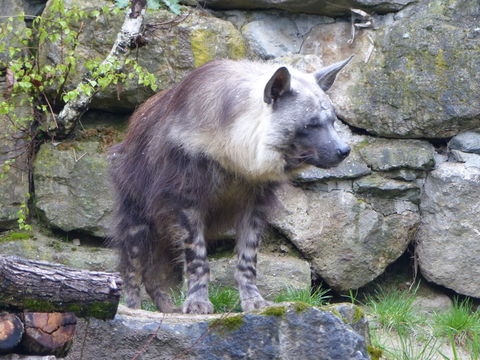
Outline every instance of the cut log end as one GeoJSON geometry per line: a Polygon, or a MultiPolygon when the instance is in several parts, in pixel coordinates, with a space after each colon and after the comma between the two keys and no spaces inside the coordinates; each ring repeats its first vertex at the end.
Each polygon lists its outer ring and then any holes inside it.
{"type": "Polygon", "coordinates": [[[22,338],[24,332],[24,328],[23,324],[17,316],[13,314],[5,313],[0,313],[0,353],[5,353],[9,352],[15,348],[20,342],[22,338]]]}
{"type": "Polygon", "coordinates": [[[72,344],[75,332],[76,318],[73,313],[47,313],[25,312],[23,316],[25,329],[25,334],[21,343],[22,351],[29,354],[44,355],[54,355],[60,357],[65,356],[72,344]]]}

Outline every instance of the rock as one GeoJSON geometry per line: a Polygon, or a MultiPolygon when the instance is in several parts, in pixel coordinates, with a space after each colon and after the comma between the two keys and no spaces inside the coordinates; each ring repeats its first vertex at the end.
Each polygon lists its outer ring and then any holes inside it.
{"type": "MultiPolygon", "coordinates": [[[[326,66],[327,65],[343,60],[355,54],[354,61],[339,73],[338,82],[348,81],[350,79],[345,75],[351,73],[345,70],[349,67],[362,67],[362,64],[366,59],[373,46],[372,41],[375,37],[372,30],[366,29],[356,31],[355,38],[352,43],[351,21],[340,21],[329,24],[319,24],[313,27],[305,36],[300,53],[304,55],[315,55],[320,57],[326,66]]],[[[336,86],[343,86],[337,83],[336,86]]]]}
{"type": "Polygon", "coordinates": [[[392,199],[398,199],[407,200],[418,204],[420,197],[420,188],[414,183],[391,179],[386,178],[378,174],[368,175],[354,181],[353,186],[354,191],[358,194],[363,194],[377,196],[392,199]]]}
{"type": "Polygon", "coordinates": [[[298,53],[301,47],[302,41],[294,22],[287,18],[271,19],[253,21],[245,25],[242,29],[242,33],[249,45],[251,51],[256,55],[263,59],[270,59],[292,53],[298,53]]]}
{"type": "Polygon", "coordinates": [[[305,37],[315,25],[334,22],[335,20],[331,18],[320,16],[301,14],[296,14],[274,11],[258,11],[250,12],[228,11],[215,14],[231,22],[240,30],[245,39],[249,49],[253,56],[263,59],[270,59],[299,53],[302,47],[305,37]]]}
{"type": "MultiPolygon", "coordinates": [[[[23,97],[18,97],[13,101],[16,106],[14,114],[4,115],[0,115],[0,127],[2,130],[0,136],[0,229],[6,229],[17,227],[18,212],[21,204],[27,202],[29,194],[28,152],[29,146],[28,141],[24,139],[25,133],[12,125],[9,119],[16,118],[20,120],[24,120],[32,116],[32,109],[27,105],[22,104],[23,97]]],[[[4,78],[0,78],[0,94],[4,94],[7,90],[4,78]]]]}
{"type": "MultiPolygon", "coordinates": [[[[309,264],[307,261],[291,256],[270,254],[266,253],[259,253],[257,267],[257,285],[262,295],[272,301],[279,294],[283,292],[289,287],[297,289],[305,289],[311,287],[311,273],[309,264]]],[[[211,279],[213,285],[219,285],[229,287],[235,287],[234,273],[237,262],[236,258],[224,257],[225,258],[210,259],[211,279]]]]}
{"type": "Polygon", "coordinates": [[[301,182],[309,182],[320,181],[334,178],[335,179],[351,179],[360,177],[371,173],[370,169],[365,162],[357,152],[353,152],[341,163],[337,167],[326,169],[322,169],[311,166],[297,174],[294,181],[301,182]]]}
{"type": "MultiPolygon", "coordinates": [[[[426,172],[424,171],[410,169],[400,168],[401,169],[397,169],[385,172],[378,172],[376,173],[380,174],[385,177],[397,180],[408,181],[410,182],[418,179],[422,179],[425,175],[426,172]]],[[[434,159],[436,163],[435,155],[434,159]]]]}
{"type": "MultiPolygon", "coordinates": [[[[147,70],[155,75],[157,84],[159,89],[166,89],[177,83],[191,70],[211,60],[219,58],[227,58],[238,59],[245,57],[246,49],[242,35],[231,23],[209,15],[203,11],[195,9],[189,9],[189,14],[182,21],[173,14],[165,10],[148,10],[144,23],[151,25],[151,30],[146,32],[145,39],[147,45],[136,49],[132,56],[147,70]]],[[[72,77],[68,79],[66,89],[69,90],[78,83],[86,71],[85,66],[86,61],[96,58],[103,58],[109,53],[116,36],[123,22],[124,16],[123,12],[119,14],[84,22],[84,27],[79,37],[79,43],[76,48],[77,59],[76,68],[72,73],[72,77]]],[[[98,93],[94,98],[90,108],[111,111],[129,111],[152,95],[152,91],[132,80],[126,83],[118,93],[119,88],[112,86],[98,93]]],[[[40,64],[57,64],[62,62],[62,48],[59,43],[47,43],[40,47],[40,64]]],[[[76,6],[83,10],[99,9],[103,6],[111,7],[110,1],[104,0],[91,0],[85,1],[73,0],[65,3],[66,7],[76,6]]],[[[48,5],[44,13],[51,11],[48,5]]]]}
{"type": "Polygon", "coordinates": [[[412,305],[417,311],[427,313],[436,313],[448,311],[452,308],[453,303],[449,296],[440,292],[424,282],[421,286],[417,292],[415,299],[412,305]]]}
{"type": "Polygon", "coordinates": [[[7,354],[9,355],[4,355],[2,356],[2,360],[54,360],[59,359],[55,356],[51,355],[40,356],[34,355],[25,355],[11,354],[7,354]]]}
{"type": "Polygon", "coordinates": [[[376,0],[338,0],[334,2],[326,0],[309,0],[305,1],[287,0],[203,0],[202,3],[213,9],[280,9],[290,12],[316,14],[331,16],[335,16],[350,15],[350,8],[359,8],[370,12],[381,13],[385,13],[399,10],[408,4],[415,2],[412,0],[398,0],[394,1],[376,0]]]}
{"type": "Polygon", "coordinates": [[[462,131],[478,128],[480,124],[480,64],[477,60],[480,55],[480,31],[477,26],[480,13],[477,0],[435,0],[427,2],[420,2],[410,16],[401,17],[391,25],[376,32],[372,36],[374,50],[366,63],[362,63],[359,58],[367,59],[368,48],[358,55],[357,59],[344,70],[330,93],[340,117],[350,124],[368,131],[373,134],[387,137],[420,138],[448,138],[462,131]]]}
{"type": "Polygon", "coordinates": [[[450,160],[452,160],[456,162],[460,162],[464,163],[468,167],[472,166],[480,168],[480,155],[478,154],[474,154],[457,150],[451,150],[449,156],[450,160]]]}
{"type": "Polygon", "coordinates": [[[41,215],[49,226],[66,231],[80,231],[84,233],[103,237],[107,235],[110,222],[110,216],[113,206],[113,196],[111,187],[108,180],[108,163],[100,142],[92,140],[83,142],[67,142],[56,146],[46,143],[41,146],[34,163],[35,204],[41,215]]]}
{"type": "MultiPolygon", "coordinates": [[[[286,185],[278,192],[281,208],[269,221],[293,242],[306,259],[310,261],[313,270],[332,287],[338,290],[354,289],[363,286],[381,274],[387,266],[402,255],[416,230],[419,220],[419,214],[415,211],[416,205],[403,208],[394,201],[388,200],[393,208],[389,213],[382,213],[374,202],[367,201],[346,190],[320,191],[305,190],[286,185]]],[[[407,201],[398,201],[402,203],[411,203],[407,201]]]]}
{"type": "Polygon", "coordinates": [[[480,130],[478,131],[469,131],[461,133],[455,136],[449,141],[448,146],[451,149],[459,150],[463,152],[480,154],[480,130]]]}
{"type": "Polygon", "coordinates": [[[77,246],[72,242],[45,235],[35,230],[34,236],[15,239],[15,234],[25,234],[23,233],[8,233],[0,237],[0,254],[7,256],[17,256],[28,259],[46,261],[53,263],[57,263],[78,269],[83,269],[92,271],[113,272],[117,271],[117,256],[113,250],[103,247],[100,242],[94,243],[91,242],[84,245],[77,246]]]}
{"type": "MultiPolygon", "coordinates": [[[[113,352],[118,359],[131,359],[140,353],[142,359],[202,359],[206,360],[221,359],[306,359],[324,360],[350,359],[354,360],[369,359],[364,337],[355,332],[350,325],[345,323],[332,312],[310,307],[303,309],[294,303],[290,305],[283,304],[269,308],[260,313],[247,313],[235,315],[192,315],[151,313],[139,310],[131,310],[121,306],[114,320],[109,321],[87,320],[79,320],[76,338],[67,359],[79,359],[81,354],[94,354],[97,360],[110,360],[113,352]]],[[[350,311],[357,322],[364,317],[359,316],[355,306],[350,305],[350,311]]],[[[349,320],[349,316],[341,316],[349,320]]]]}
{"type": "Polygon", "coordinates": [[[479,259],[480,249],[478,221],[480,216],[480,168],[466,166],[465,164],[445,162],[427,176],[421,201],[422,223],[416,235],[417,246],[416,248],[420,270],[427,280],[446,287],[462,294],[475,297],[480,297],[480,264],[479,259]]]}
{"type": "Polygon", "coordinates": [[[47,1],[48,0],[22,0],[23,4],[23,7],[26,15],[32,17],[41,15],[46,5],[47,1]]]}
{"type": "Polygon", "coordinates": [[[397,140],[375,139],[360,149],[360,153],[364,161],[375,171],[387,171],[402,168],[418,170],[431,170],[435,166],[434,149],[432,145],[426,141],[416,140],[397,140]]]}

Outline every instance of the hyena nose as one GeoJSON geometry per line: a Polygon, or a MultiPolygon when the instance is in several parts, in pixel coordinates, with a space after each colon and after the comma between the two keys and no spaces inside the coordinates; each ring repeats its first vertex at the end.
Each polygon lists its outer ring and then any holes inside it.
{"type": "Polygon", "coordinates": [[[350,153],[351,149],[350,146],[346,145],[345,146],[339,147],[337,150],[337,154],[343,159],[347,157],[350,153]]]}

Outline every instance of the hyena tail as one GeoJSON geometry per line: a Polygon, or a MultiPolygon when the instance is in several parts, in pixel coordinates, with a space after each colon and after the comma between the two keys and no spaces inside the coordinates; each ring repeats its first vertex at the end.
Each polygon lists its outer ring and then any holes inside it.
{"type": "Polygon", "coordinates": [[[123,279],[123,291],[127,306],[131,308],[140,308],[141,304],[140,290],[143,283],[148,294],[152,299],[160,312],[175,312],[179,310],[172,304],[169,292],[180,282],[182,273],[178,260],[178,253],[170,248],[166,242],[156,232],[154,225],[139,214],[129,201],[120,202],[116,212],[116,223],[113,228],[113,233],[111,237],[111,246],[117,249],[119,253],[119,271],[123,279]]]}

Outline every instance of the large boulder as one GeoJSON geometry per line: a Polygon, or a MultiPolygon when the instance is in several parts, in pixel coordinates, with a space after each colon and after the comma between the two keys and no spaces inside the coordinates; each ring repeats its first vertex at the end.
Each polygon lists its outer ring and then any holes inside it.
{"type": "Polygon", "coordinates": [[[233,315],[196,315],[162,314],[127,309],[121,305],[114,320],[104,321],[93,319],[79,321],[75,340],[67,359],[78,359],[85,355],[93,357],[98,360],[111,360],[114,353],[117,359],[133,359],[140,353],[142,359],[170,359],[179,358],[187,360],[194,359],[212,360],[217,359],[256,359],[260,360],[275,359],[295,360],[299,359],[332,360],[345,359],[358,360],[369,359],[364,331],[360,334],[353,330],[359,324],[366,324],[361,311],[352,305],[341,305],[334,307],[329,311],[294,303],[290,305],[282,304],[266,309],[262,312],[233,315]],[[341,319],[334,314],[340,315],[341,319]]]}
{"type": "Polygon", "coordinates": [[[42,217],[49,226],[66,231],[79,231],[96,236],[107,236],[110,222],[110,216],[113,206],[113,196],[111,186],[108,180],[108,163],[101,142],[91,140],[82,142],[68,142],[57,145],[46,143],[41,146],[34,163],[35,205],[42,217]]]}
{"type": "Polygon", "coordinates": [[[478,226],[480,217],[480,168],[460,163],[444,162],[435,170],[430,173],[426,180],[423,195],[421,201],[422,223],[416,236],[418,260],[422,274],[429,280],[462,294],[480,298],[480,261],[480,231],[478,226]]]}
{"type": "MultiPolygon", "coordinates": [[[[282,207],[270,220],[272,224],[289,238],[310,262],[314,271],[332,287],[340,291],[358,288],[365,285],[383,272],[387,266],[403,254],[418,225],[419,217],[416,206],[407,200],[388,199],[392,209],[385,209],[375,204],[375,200],[355,194],[350,189],[330,189],[324,190],[318,187],[311,190],[290,186],[286,186],[277,193],[282,207]]],[[[391,194],[392,190],[385,191],[381,189],[374,192],[375,198],[391,194]]]]}
{"type": "MultiPolygon", "coordinates": [[[[191,9],[180,18],[165,10],[148,10],[144,21],[148,30],[145,34],[146,45],[135,50],[133,56],[141,66],[155,75],[158,89],[166,89],[177,83],[191,70],[213,59],[222,58],[239,59],[245,57],[246,49],[242,35],[230,22],[219,19],[199,10],[191,9]]],[[[109,53],[124,19],[124,13],[116,14],[112,13],[106,17],[101,16],[83,23],[83,29],[79,36],[76,50],[76,68],[72,71],[66,85],[67,91],[77,85],[86,72],[85,63],[90,60],[103,58],[109,53]]],[[[96,95],[91,105],[91,109],[101,109],[109,111],[120,110],[132,110],[152,94],[151,90],[133,81],[129,81],[121,88],[112,86],[96,95]]],[[[63,62],[64,47],[58,41],[43,44],[40,49],[40,60],[42,64],[58,64],[63,62]]],[[[108,0],[64,1],[66,9],[74,7],[87,11],[113,6],[108,0]]],[[[52,10],[47,4],[45,14],[52,10]]],[[[79,24],[73,23],[73,29],[78,29],[79,24]]]]}
{"type": "MultiPolygon", "coordinates": [[[[480,7],[477,0],[435,0],[428,2],[422,2],[405,16],[401,16],[392,24],[377,31],[369,31],[371,45],[362,47],[355,61],[343,71],[331,92],[332,98],[341,117],[350,124],[381,136],[411,138],[448,138],[462,131],[480,127],[480,64],[477,60],[480,56],[480,31],[478,27],[478,19],[480,15],[480,7]]],[[[344,55],[339,53],[338,58],[344,55]]]]}
{"type": "Polygon", "coordinates": [[[331,16],[349,15],[352,8],[357,9],[364,9],[370,12],[383,13],[397,11],[409,4],[414,2],[414,0],[398,0],[394,1],[384,0],[339,0],[335,1],[323,0],[308,0],[304,1],[292,0],[203,0],[202,3],[214,9],[280,9],[290,12],[316,14],[331,16]]]}

